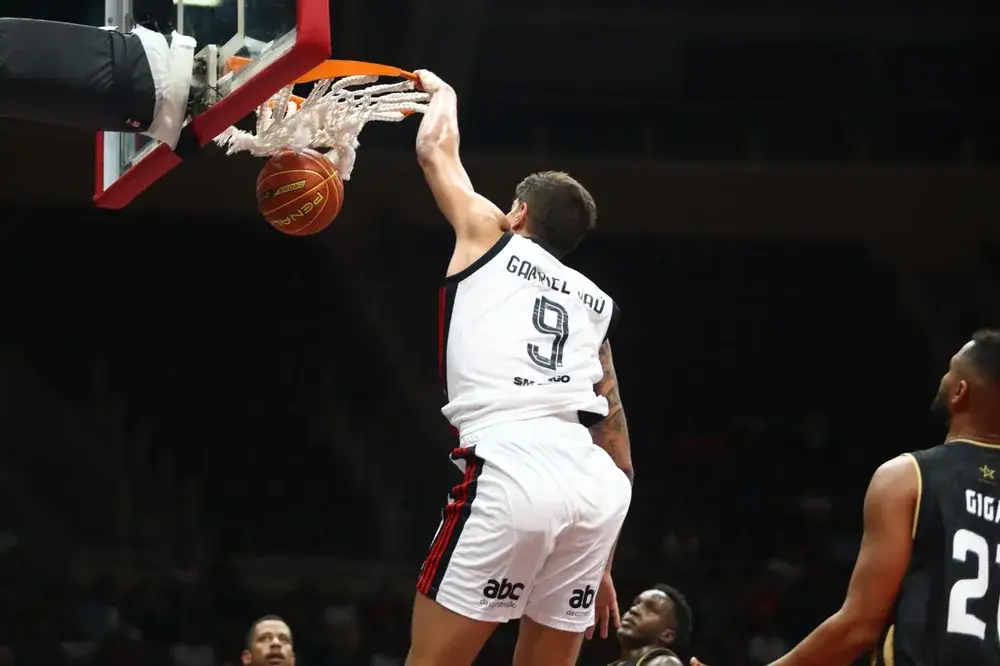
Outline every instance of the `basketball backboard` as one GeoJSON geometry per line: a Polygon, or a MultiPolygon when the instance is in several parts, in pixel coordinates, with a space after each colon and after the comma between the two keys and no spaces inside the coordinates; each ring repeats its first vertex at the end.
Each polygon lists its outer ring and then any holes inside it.
{"type": "MultiPolygon", "coordinates": [[[[197,40],[198,59],[206,65],[211,104],[189,122],[188,129],[200,145],[204,145],[266,101],[270,96],[328,58],[331,52],[331,35],[328,0],[105,0],[105,24],[127,32],[137,24],[169,34],[173,30],[197,40]],[[251,64],[238,72],[229,72],[226,65],[230,56],[249,56],[251,64]]],[[[180,162],[181,158],[166,145],[142,135],[100,131],[97,136],[95,201],[99,207],[120,209],[180,162]]]]}

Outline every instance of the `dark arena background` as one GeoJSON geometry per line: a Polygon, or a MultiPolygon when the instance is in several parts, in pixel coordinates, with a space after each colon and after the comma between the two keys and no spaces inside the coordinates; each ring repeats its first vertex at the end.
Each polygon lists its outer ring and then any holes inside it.
{"type": "MultiPolygon", "coordinates": [[[[840,605],[858,545],[863,492],[876,465],[900,452],[932,445],[944,434],[929,423],[928,407],[949,357],[976,327],[1000,323],[1000,5],[979,0],[572,0],[338,0],[332,5],[334,50],[339,56],[434,70],[456,87],[461,103],[462,151],[477,188],[505,208],[520,177],[545,167],[567,170],[592,190],[600,211],[599,231],[569,259],[618,299],[624,315],[613,344],[632,436],[638,483],[615,566],[622,604],[647,585],[664,581],[686,592],[695,610],[694,654],[713,666],[752,666],[773,660],[840,605]]],[[[0,665],[212,666],[237,663],[249,623],[267,612],[289,619],[301,666],[394,666],[405,656],[414,581],[456,472],[445,456],[454,442],[439,411],[443,397],[436,375],[436,290],[450,254],[451,234],[424,185],[412,150],[418,120],[366,128],[342,213],[329,230],[304,240],[281,235],[258,217],[252,192],[261,161],[209,152],[182,165],[120,213],[93,207],[93,135],[5,121],[0,246],[0,665]]],[[[9,13],[97,25],[100,6],[39,0],[9,13]]],[[[494,636],[477,664],[509,664],[513,626],[494,636]]],[[[614,640],[585,644],[581,664],[605,664],[615,656],[614,640]]]]}

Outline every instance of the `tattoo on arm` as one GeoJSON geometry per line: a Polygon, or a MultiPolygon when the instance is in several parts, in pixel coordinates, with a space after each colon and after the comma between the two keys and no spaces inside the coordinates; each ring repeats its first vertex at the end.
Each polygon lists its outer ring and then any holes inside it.
{"type": "MultiPolygon", "coordinates": [[[[596,393],[605,397],[608,402],[609,412],[605,419],[590,428],[591,435],[595,443],[607,452],[617,466],[626,476],[630,483],[634,483],[634,470],[632,465],[628,427],[621,399],[611,351],[610,343],[605,341],[598,352],[603,371],[602,380],[594,387],[596,393]]],[[[613,564],[617,543],[617,539],[610,552],[606,567],[609,573],[613,564]]]]}
{"type": "Polygon", "coordinates": [[[622,404],[609,341],[605,342],[600,349],[599,356],[604,373],[602,379],[595,387],[595,391],[607,399],[609,408],[608,416],[590,429],[595,442],[607,452],[628,477],[631,482],[634,478],[630,450],[630,444],[627,423],[622,404]]]}

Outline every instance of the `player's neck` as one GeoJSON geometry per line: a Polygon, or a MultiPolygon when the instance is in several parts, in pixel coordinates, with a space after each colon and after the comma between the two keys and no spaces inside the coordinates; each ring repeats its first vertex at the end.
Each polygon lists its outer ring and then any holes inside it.
{"type": "Polygon", "coordinates": [[[646,645],[641,647],[629,648],[623,647],[620,659],[623,661],[636,661],[649,652],[659,647],[655,645],[646,645]]]}
{"type": "Polygon", "coordinates": [[[957,440],[964,440],[1000,446],[1000,424],[975,423],[970,420],[963,419],[961,420],[955,419],[950,426],[946,439],[946,442],[957,440]]]}

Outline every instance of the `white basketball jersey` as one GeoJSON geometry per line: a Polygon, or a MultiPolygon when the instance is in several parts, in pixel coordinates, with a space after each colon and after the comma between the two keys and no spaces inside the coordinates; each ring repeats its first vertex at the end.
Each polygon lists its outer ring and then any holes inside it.
{"type": "Polygon", "coordinates": [[[555,415],[577,415],[585,425],[608,415],[607,399],[594,393],[594,386],[604,376],[598,354],[618,312],[613,300],[582,274],[564,265],[536,241],[508,232],[482,257],[467,269],[448,278],[441,292],[439,326],[439,363],[448,401],[442,411],[454,427],[463,434],[497,423],[555,415]]]}

